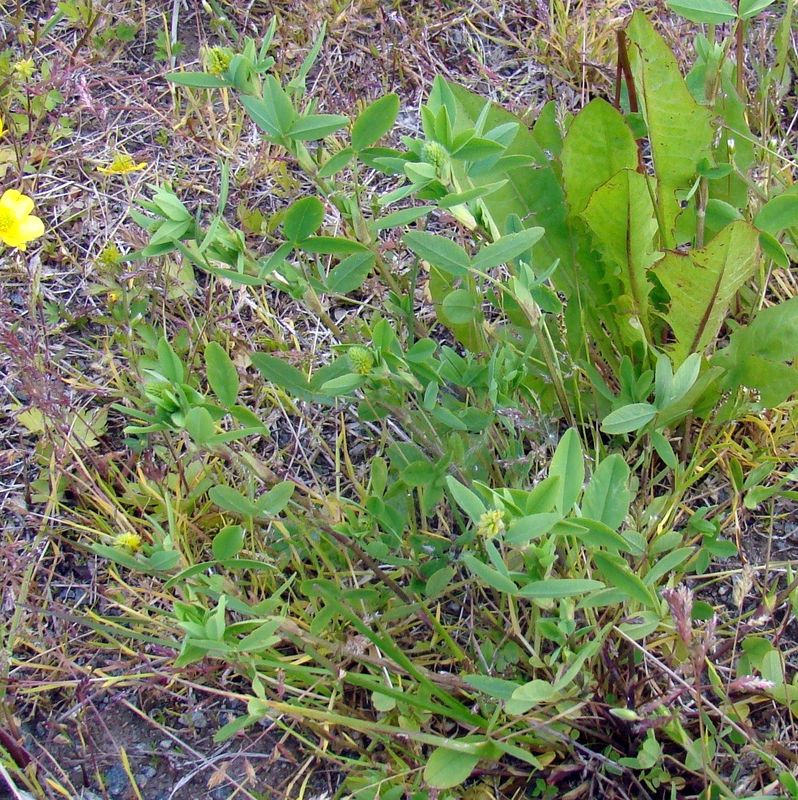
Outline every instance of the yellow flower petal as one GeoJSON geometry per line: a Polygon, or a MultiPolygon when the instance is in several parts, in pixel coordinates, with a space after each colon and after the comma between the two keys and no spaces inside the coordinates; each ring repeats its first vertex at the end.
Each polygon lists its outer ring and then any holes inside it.
{"type": "Polygon", "coordinates": [[[19,236],[25,240],[28,241],[38,238],[44,234],[45,228],[41,219],[35,216],[27,216],[19,222],[17,229],[19,236]]]}
{"type": "Polygon", "coordinates": [[[8,206],[17,218],[24,218],[34,209],[34,203],[31,198],[14,190],[9,190],[9,193],[13,192],[15,196],[11,204],[8,206]]]}
{"type": "Polygon", "coordinates": [[[6,208],[12,211],[19,198],[23,197],[22,193],[14,189],[7,189],[0,198],[0,208],[6,208]]]}
{"type": "Polygon", "coordinates": [[[5,191],[0,199],[0,241],[7,246],[25,250],[28,242],[41,236],[44,232],[44,223],[38,218],[30,214],[34,207],[33,200],[15,189],[5,191]]]}

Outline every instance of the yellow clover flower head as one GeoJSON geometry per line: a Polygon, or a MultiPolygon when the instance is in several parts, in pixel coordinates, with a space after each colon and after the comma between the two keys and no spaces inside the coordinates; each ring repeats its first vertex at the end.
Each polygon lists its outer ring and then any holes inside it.
{"type": "Polygon", "coordinates": [[[371,371],[374,365],[374,358],[372,353],[364,347],[360,346],[355,346],[350,348],[347,354],[352,365],[354,372],[359,375],[368,375],[371,371]]]}
{"type": "Polygon", "coordinates": [[[17,190],[11,189],[4,192],[0,200],[0,241],[7,246],[25,250],[27,243],[43,235],[44,231],[44,224],[38,217],[31,215],[34,205],[33,200],[17,190]]]}
{"type": "Polygon", "coordinates": [[[14,70],[21,79],[25,80],[29,80],[33,77],[35,70],[35,65],[32,58],[18,60],[14,67],[14,70]]]}
{"type": "Polygon", "coordinates": [[[208,72],[214,75],[220,75],[225,72],[228,68],[232,59],[233,53],[229,49],[215,46],[208,49],[206,53],[206,68],[208,72]]]}
{"type": "Polygon", "coordinates": [[[108,166],[97,168],[100,173],[111,175],[119,175],[126,174],[142,170],[147,166],[147,162],[136,162],[129,154],[122,152],[114,154],[114,157],[108,166]]]}
{"type": "Polygon", "coordinates": [[[142,539],[139,534],[132,532],[125,532],[119,534],[115,537],[113,542],[114,546],[120,549],[135,553],[141,548],[142,543],[142,539]]]}
{"type": "Polygon", "coordinates": [[[504,532],[505,528],[504,517],[503,512],[497,509],[485,511],[480,517],[477,527],[477,534],[483,538],[490,539],[504,532]]]}

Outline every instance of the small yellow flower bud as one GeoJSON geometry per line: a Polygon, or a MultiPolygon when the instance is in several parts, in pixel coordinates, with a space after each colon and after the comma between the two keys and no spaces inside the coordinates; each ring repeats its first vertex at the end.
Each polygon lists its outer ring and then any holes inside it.
{"type": "Polygon", "coordinates": [[[434,166],[437,176],[442,177],[449,172],[449,154],[445,147],[438,142],[431,141],[426,143],[423,147],[421,155],[423,161],[434,166]]]}

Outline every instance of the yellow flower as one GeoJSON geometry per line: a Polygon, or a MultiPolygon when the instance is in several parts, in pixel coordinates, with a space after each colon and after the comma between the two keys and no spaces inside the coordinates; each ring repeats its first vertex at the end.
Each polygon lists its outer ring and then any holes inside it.
{"type": "Polygon", "coordinates": [[[490,510],[484,512],[480,517],[477,527],[477,534],[485,538],[490,539],[504,532],[505,528],[504,517],[503,513],[499,510],[490,510]]]}
{"type": "Polygon", "coordinates": [[[214,75],[220,75],[225,72],[228,68],[232,59],[233,53],[229,49],[220,47],[210,47],[206,53],[206,67],[207,71],[214,75]]]}
{"type": "Polygon", "coordinates": [[[139,534],[131,532],[127,532],[125,533],[121,533],[114,538],[113,544],[118,548],[134,553],[140,549],[142,544],[142,539],[139,534]]]}
{"type": "Polygon", "coordinates": [[[0,240],[7,246],[25,250],[27,242],[31,241],[43,235],[44,231],[44,226],[41,220],[30,213],[34,207],[33,200],[16,190],[11,189],[4,192],[0,200],[0,240]]]}
{"type": "Polygon", "coordinates": [[[0,117],[0,137],[2,137],[5,131],[5,128],[4,123],[2,117],[0,117]]]}
{"type": "Polygon", "coordinates": [[[126,153],[117,153],[109,165],[105,167],[99,167],[98,171],[104,174],[115,175],[126,174],[142,170],[147,166],[147,162],[140,162],[136,163],[130,155],[126,153]]]}
{"type": "Polygon", "coordinates": [[[33,59],[29,58],[30,59],[23,59],[17,62],[14,67],[15,72],[24,80],[29,80],[33,75],[35,71],[35,67],[33,59]]]}

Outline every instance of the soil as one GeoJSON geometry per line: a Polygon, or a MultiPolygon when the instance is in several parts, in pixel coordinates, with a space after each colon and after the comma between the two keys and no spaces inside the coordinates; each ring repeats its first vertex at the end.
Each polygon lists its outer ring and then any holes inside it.
{"type": "MultiPolygon", "coordinates": [[[[76,703],[39,721],[31,720],[23,724],[23,748],[55,778],[66,777],[85,800],[185,800],[254,797],[265,800],[301,795],[311,799],[328,797],[334,792],[338,778],[334,771],[326,771],[323,765],[304,758],[282,739],[281,732],[265,723],[252,730],[243,745],[238,737],[220,745],[213,742],[213,732],[245,710],[241,704],[225,703],[201,704],[193,708],[170,699],[171,707],[152,700],[115,693],[95,702],[76,703]]],[[[0,791],[0,800],[12,799],[15,795],[0,791]]]]}

